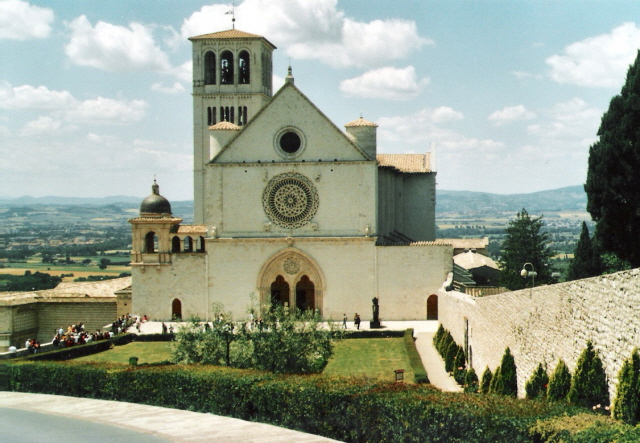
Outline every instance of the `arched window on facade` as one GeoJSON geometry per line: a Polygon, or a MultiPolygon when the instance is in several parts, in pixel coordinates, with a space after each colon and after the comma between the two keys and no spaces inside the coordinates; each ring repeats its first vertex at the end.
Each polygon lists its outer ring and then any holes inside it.
{"type": "Polygon", "coordinates": [[[145,235],[144,246],[143,251],[144,249],[144,253],[153,253],[157,252],[158,248],[158,237],[152,230],[145,235]]]}
{"type": "Polygon", "coordinates": [[[184,252],[193,252],[193,241],[191,237],[189,236],[188,236],[184,238],[184,252]]]}
{"type": "Polygon", "coordinates": [[[216,59],[215,55],[212,51],[208,51],[205,55],[205,85],[209,85],[216,84],[216,59]]]}
{"type": "Polygon", "coordinates": [[[234,57],[232,52],[228,51],[224,51],[221,55],[221,61],[220,84],[233,84],[234,80],[234,57]]]}
{"type": "Polygon", "coordinates": [[[181,243],[180,239],[178,236],[174,236],[172,239],[172,251],[173,253],[177,253],[180,252],[181,248],[180,249],[181,243]]]}
{"type": "Polygon", "coordinates": [[[177,298],[172,301],[172,319],[177,320],[182,319],[182,310],[181,301],[177,298]]]}
{"type": "Polygon", "coordinates": [[[239,84],[250,84],[250,60],[249,53],[244,50],[240,52],[238,60],[239,74],[239,84]]]}
{"type": "Polygon", "coordinates": [[[238,109],[238,126],[242,126],[246,124],[247,122],[247,107],[245,106],[239,106],[238,109]]]}
{"type": "Polygon", "coordinates": [[[211,126],[216,124],[216,107],[208,107],[207,110],[207,126],[211,126]]]}
{"type": "Polygon", "coordinates": [[[198,239],[197,252],[205,252],[205,241],[203,236],[199,236],[198,239]]]}
{"type": "Polygon", "coordinates": [[[289,304],[289,296],[290,288],[288,283],[284,279],[281,275],[278,275],[275,280],[271,285],[271,305],[284,305],[285,303],[289,304]]]}
{"type": "Polygon", "coordinates": [[[315,309],[315,287],[307,275],[303,275],[300,280],[296,285],[296,307],[301,310],[315,309]]]}

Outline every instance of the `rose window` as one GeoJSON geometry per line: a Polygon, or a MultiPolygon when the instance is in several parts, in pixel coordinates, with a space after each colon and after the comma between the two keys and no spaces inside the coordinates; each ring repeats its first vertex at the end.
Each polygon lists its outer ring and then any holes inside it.
{"type": "Polygon", "coordinates": [[[316,189],[309,179],[302,175],[297,173],[284,173],[276,176],[271,180],[265,189],[263,195],[263,204],[265,212],[271,221],[282,227],[291,229],[300,227],[308,223],[316,213],[318,206],[318,197],[316,189]]]}

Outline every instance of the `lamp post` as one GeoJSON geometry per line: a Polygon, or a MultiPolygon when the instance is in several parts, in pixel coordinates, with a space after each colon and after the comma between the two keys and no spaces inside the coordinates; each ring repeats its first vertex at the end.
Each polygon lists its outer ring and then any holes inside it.
{"type": "Polygon", "coordinates": [[[534,270],[534,266],[529,262],[528,262],[523,265],[523,269],[521,271],[521,276],[525,278],[530,277],[532,278],[532,285],[530,291],[530,296],[532,296],[532,290],[535,285],[535,277],[537,276],[537,272],[534,270]],[[531,268],[531,270],[526,269],[528,264],[531,268]]]}

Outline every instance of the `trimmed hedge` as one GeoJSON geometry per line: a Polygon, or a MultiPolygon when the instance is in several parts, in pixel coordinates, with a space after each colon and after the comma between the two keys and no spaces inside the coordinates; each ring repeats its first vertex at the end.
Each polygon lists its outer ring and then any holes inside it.
{"type": "Polygon", "coordinates": [[[409,328],[404,333],[404,342],[413,372],[414,372],[414,382],[419,384],[422,383],[429,383],[428,375],[415,345],[415,340],[413,336],[414,328],[409,328]]]}
{"type": "Polygon", "coordinates": [[[67,362],[26,362],[6,364],[7,378],[11,390],[81,396],[139,403],[211,413],[272,424],[350,442],[400,442],[419,441],[463,443],[508,441],[512,443],[531,441],[528,429],[538,418],[560,413],[551,404],[524,402],[505,397],[442,393],[429,386],[388,383],[365,379],[331,379],[319,376],[281,376],[264,372],[205,366],[136,366],[82,364],[67,362]]]}

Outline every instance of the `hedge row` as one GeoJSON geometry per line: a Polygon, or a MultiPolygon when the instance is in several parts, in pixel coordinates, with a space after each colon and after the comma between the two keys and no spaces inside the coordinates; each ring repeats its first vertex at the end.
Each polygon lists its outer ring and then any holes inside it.
{"type": "Polygon", "coordinates": [[[550,409],[556,406],[540,402],[524,402],[504,397],[443,393],[431,387],[388,383],[364,379],[334,379],[318,376],[280,376],[263,372],[204,366],[146,366],[130,367],[75,363],[25,362],[7,364],[5,370],[10,390],[117,400],[211,413],[272,424],[350,442],[406,442],[419,441],[464,443],[508,441],[512,443],[531,441],[528,429],[538,418],[558,414],[550,409]]]}
{"type": "Polygon", "coordinates": [[[405,331],[403,336],[404,342],[413,372],[414,372],[414,383],[429,383],[428,375],[421,358],[418,352],[415,344],[415,340],[413,336],[413,327],[405,331]]]}

